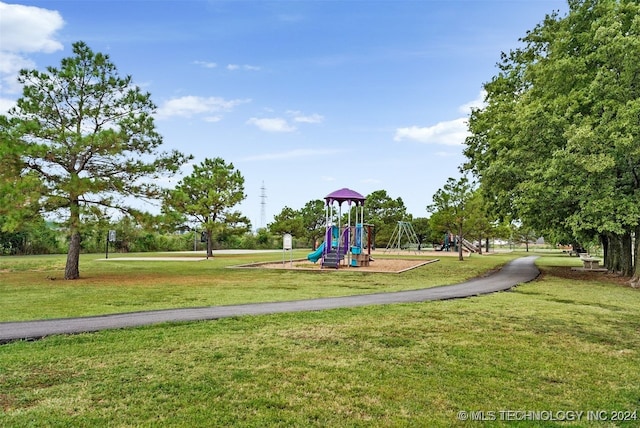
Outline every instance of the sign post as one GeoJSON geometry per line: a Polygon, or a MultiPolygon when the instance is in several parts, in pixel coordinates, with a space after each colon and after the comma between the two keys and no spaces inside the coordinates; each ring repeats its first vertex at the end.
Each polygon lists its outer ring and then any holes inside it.
{"type": "Polygon", "coordinates": [[[108,259],[109,246],[109,242],[115,242],[116,240],[116,231],[114,230],[109,230],[108,232],[106,246],[106,251],[105,258],[108,259]]]}
{"type": "Polygon", "coordinates": [[[285,255],[288,250],[290,255],[289,261],[292,266],[292,235],[288,233],[285,233],[283,237],[283,267],[285,263],[285,255]]]}

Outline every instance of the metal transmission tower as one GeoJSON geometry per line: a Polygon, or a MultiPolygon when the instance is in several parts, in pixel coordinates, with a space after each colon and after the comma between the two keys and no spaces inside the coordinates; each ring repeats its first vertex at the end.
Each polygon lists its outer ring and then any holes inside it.
{"type": "Polygon", "coordinates": [[[267,200],[266,192],[266,188],[263,180],[261,188],[261,213],[260,224],[261,228],[265,228],[266,216],[266,198],[267,200]]]}

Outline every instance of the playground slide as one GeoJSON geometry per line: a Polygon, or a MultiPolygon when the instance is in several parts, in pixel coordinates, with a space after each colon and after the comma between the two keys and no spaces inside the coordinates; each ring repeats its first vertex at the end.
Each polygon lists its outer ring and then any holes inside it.
{"type": "Polygon", "coordinates": [[[469,241],[463,238],[462,243],[464,248],[465,248],[471,252],[478,252],[478,248],[473,244],[469,241]]]}
{"type": "Polygon", "coordinates": [[[312,262],[315,263],[321,258],[324,250],[325,243],[323,241],[323,243],[319,245],[315,251],[309,254],[308,253],[307,259],[312,262]]]}

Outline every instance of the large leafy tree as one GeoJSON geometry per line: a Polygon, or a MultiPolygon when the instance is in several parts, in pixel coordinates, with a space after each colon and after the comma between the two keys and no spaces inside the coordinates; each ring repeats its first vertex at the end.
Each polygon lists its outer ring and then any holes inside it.
{"type": "Polygon", "coordinates": [[[303,237],[309,241],[315,250],[318,239],[323,237],[325,230],[325,203],[321,200],[313,200],[306,203],[302,209],[296,210],[286,206],[274,217],[274,221],[269,224],[269,229],[272,233],[279,234],[291,233],[294,237],[303,237]]]}
{"type": "Polygon", "coordinates": [[[231,211],[230,209],[226,214],[222,223],[221,231],[217,237],[217,242],[227,247],[236,248],[240,243],[240,238],[251,230],[251,223],[248,217],[242,214],[242,212],[237,210],[231,211]]]}
{"type": "Polygon", "coordinates": [[[3,117],[0,121],[2,135],[0,153],[9,153],[15,191],[10,194],[16,200],[11,209],[14,213],[37,202],[44,211],[60,214],[70,236],[65,273],[65,279],[78,279],[83,210],[93,206],[102,209],[115,208],[131,212],[133,208],[125,203],[125,197],[132,196],[146,198],[156,198],[162,193],[153,180],[162,174],[175,172],[187,158],[178,152],[164,153],[157,152],[163,140],[155,129],[152,114],[155,108],[148,93],[133,85],[131,76],[121,77],[108,55],[93,52],[84,42],[73,43],[73,56],[63,59],[59,68],[47,67],[45,71],[21,70],[18,80],[23,86],[23,94],[7,117],[3,117]]]}
{"type": "Polygon", "coordinates": [[[477,240],[479,244],[478,251],[482,254],[482,240],[485,239],[486,251],[489,251],[489,238],[495,236],[496,220],[492,214],[481,189],[476,189],[471,196],[467,204],[468,215],[468,219],[466,223],[467,232],[467,236],[472,237],[472,241],[477,240]]]}
{"type": "Polygon", "coordinates": [[[324,236],[325,228],[325,202],[318,199],[307,202],[304,207],[300,210],[305,236],[311,241],[313,249],[315,250],[318,240],[324,236]]]}
{"type": "Polygon", "coordinates": [[[374,225],[373,234],[374,245],[379,246],[385,246],[391,238],[394,229],[399,221],[410,219],[403,201],[400,197],[395,199],[391,198],[385,190],[377,190],[366,196],[365,209],[365,221],[374,225]]]}
{"type": "Polygon", "coordinates": [[[499,74],[486,84],[487,107],[474,112],[470,120],[472,135],[467,141],[465,153],[470,160],[467,166],[475,172],[504,217],[515,218],[546,234],[567,234],[587,240],[598,236],[604,245],[606,265],[612,270],[633,276],[636,284],[640,281],[640,246],[636,245],[635,266],[632,257],[631,237],[640,235],[640,60],[640,3],[630,0],[609,1],[587,0],[571,0],[568,16],[550,15],[522,39],[524,47],[503,55],[499,74]]]}
{"type": "Polygon", "coordinates": [[[32,220],[41,218],[39,205],[40,195],[44,190],[36,174],[25,169],[24,162],[21,152],[24,148],[20,141],[17,128],[7,116],[0,116],[0,159],[2,159],[2,166],[0,170],[0,232],[15,232],[24,229],[28,229],[32,220]]]}
{"type": "Polygon", "coordinates": [[[203,225],[207,239],[207,258],[212,256],[214,234],[220,236],[231,233],[229,229],[245,231],[251,226],[249,220],[233,208],[246,198],[244,191],[244,178],[232,163],[227,164],[222,158],[217,157],[213,159],[205,159],[200,165],[194,165],[192,173],[181,180],[174,189],[167,192],[165,199],[165,210],[169,212],[173,210],[192,218],[203,225]]]}
{"type": "Polygon", "coordinates": [[[303,218],[301,212],[290,207],[286,206],[280,212],[274,216],[274,221],[268,225],[270,232],[277,235],[283,235],[288,233],[296,237],[304,236],[305,230],[303,223],[303,218]]]}
{"type": "Polygon", "coordinates": [[[419,244],[419,248],[422,249],[425,244],[433,241],[434,234],[431,228],[429,218],[424,217],[414,218],[412,223],[418,239],[419,244]]]}
{"type": "MultiPolygon", "coordinates": [[[[427,211],[438,214],[434,216],[439,224],[432,225],[440,228],[444,228],[450,232],[456,234],[459,241],[464,240],[469,228],[468,221],[472,214],[470,207],[470,203],[474,194],[474,185],[466,176],[459,179],[449,178],[443,187],[436,192],[433,197],[433,204],[427,206],[427,211]]],[[[463,256],[462,245],[458,244],[458,256],[460,261],[464,260],[463,256]]]]}

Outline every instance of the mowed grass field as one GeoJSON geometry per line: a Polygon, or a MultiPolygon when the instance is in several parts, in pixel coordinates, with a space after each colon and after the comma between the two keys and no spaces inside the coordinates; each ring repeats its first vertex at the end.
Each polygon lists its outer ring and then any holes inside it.
{"type": "MultiPolygon", "coordinates": [[[[0,426],[339,426],[438,426],[640,426],[640,292],[609,275],[571,272],[580,262],[565,255],[545,253],[536,261],[543,273],[537,280],[503,293],[457,300],[225,319],[216,321],[158,325],[69,336],[55,336],[32,342],[14,342],[0,346],[0,426]]],[[[62,281],[63,256],[0,258],[0,321],[87,315],[176,307],[201,306],[400,290],[454,283],[494,270],[518,254],[475,256],[462,262],[450,257],[402,274],[365,274],[354,272],[306,272],[227,268],[232,265],[278,259],[278,254],[220,256],[204,262],[97,261],[98,255],[84,255],[81,264],[81,281],[62,281]]]]}
{"type": "MultiPolygon", "coordinates": [[[[0,291],[3,303],[0,307],[0,321],[9,321],[91,315],[159,309],[289,300],[413,289],[455,283],[477,276],[496,268],[514,258],[514,254],[505,254],[488,257],[473,257],[460,264],[454,256],[441,256],[438,262],[401,274],[377,273],[361,273],[355,269],[300,271],[247,268],[237,269],[233,266],[270,261],[283,261],[282,253],[265,253],[217,255],[213,259],[198,261],[147,261],[154,257],[165,257],[169,254],[114,254],[104,261],[104,255],[82,255],[80,265],[81,280],[63,281],[65,256],[0,257],[0,291]],[[127,260],[139,256],[139,260],[127,260]]],[[[184,259],[200,260],[204,254],[173,254],[184,259]]],[[[416,256],[409,252],[403,258],[426,260],[434,257],[416,256]]],[[[292,258],[305,258],[308,251],[295,251],[292,258]]],[[[382,254],[375,258],[388,258],[393,256],[382,254]]]]}

